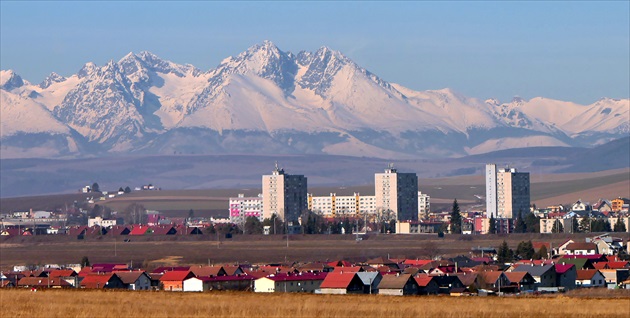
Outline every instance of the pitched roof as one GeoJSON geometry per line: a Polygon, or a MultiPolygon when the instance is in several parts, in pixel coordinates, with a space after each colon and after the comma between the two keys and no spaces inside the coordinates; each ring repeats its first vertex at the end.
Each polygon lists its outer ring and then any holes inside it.
{"type": "Polygon", "coordinates": [[[143,271],[132,271],[128,272],[116,272],[116,275],[121,279],[124,284],[132,284],[136,282],[139,278],[141,276],[144,274],[146,275],[147,274],[143,271]]]}
{"type": "Polygon", "coordinates": [[[577,275],[576,279],[579,280],[591,280],[596,273],[599,272],[597,269],[591,269],[589,270],[577,270],[577,275]]]}
{"type": "Polygon", "coordinates": [[[70,269],[67,269],[63,270],[59,269],[57,270],[53,270],[49,272],[49,277],[53,278],[54,277],[64,277],[77,276],[77,274],[74,270],[70,269]]]}
{"type": "Polygon", "coordinates": [[[353,272],[331,272],[326,276],[321,285],[320,288],[347,288],[354,278],[358,276],[353,272]]]}
{"type": "Polygon", "coordinates": [[[214,276],[226,275],[226,272],[223,266],[203,266],[195,267],[197,266],[192,266],[191,268],[190,266],[190,271],[194,273],[195,276],[207,277],[214,276]]]}
{"type": "Polygon", "coordinates": [[[576,269],[583,269],[590,260],[585,258],[561,258],[557,261],[560,263],[574,264],[576,267],[576,269]]]}
{"type": "Polygon", "coordinates": [[[407,259],[402,263],[406,265],[417,266],[422,266],[432,262],[432,260],[415,260],[407,259]]]}
{"type": "Polygon", "coordinates": [[[64,280],[58,277],[53,278],[41,277],[22,277],[18,282],[17,286],[28,286],[43,287],[54,286],[67,287],[71,287],[72,285],[64,280]]]}
{"type": "Polygon", "coordinates": [[[628,261],[609,261],[608,264],[608,268],[613,269],[620,269],[629,268],[630,264],[628,261]]]}
{"type": "Polygon", "coordinates": [[[164,273],[168,271],[186,271],[190,270],[190,267],[182,266],[173,266],[167,267],[169,266],[162,266],[164,267],[159,267],[150,272],[152,273],[150,274],[157,274],[164,273]]]}
{"type": "Polygon", "coordinates": [[[421,275],[419,275],[414,278],[417,284],[421,287],[425,287],[433,280],[435,276],[421,275]]]}
{"type": "Polygon", "coordinates": [[[160,281],[164,282],[165,281],[182,281],[190,277],[196,276],[190,271],[168,271],[164,273],[164,274],[160,279],[160,281]]]}
{"type": "Polygon", "coordinates": [[[470,286],[474,284],[478,275],[478,273],[477,272],[474,272],[470,273],[457,273],[457,276],[460,280],[464,286],[470,286]]]}
{"type": "Polygon", "coordinates": [[[549,251],[551,250],[551,246],[550,242],[532,242],[532,246],[534,249],[535,250],[539,250],[544,246],[549,251]]]}
{"type": "Polygon", "coordinates": [[[598,262],[594,264],[593,265],[595,269],[606,269],[610,268],[608,266],[608,262],[598,262]]]}
{"type": "Polygon", "coordinates": [[[84,277],[80,284],[80,286],[87,288],[105,288],[105,287],[110,280],[111,279],[116,275],[112,273],[108,273],[110,274],[89,274],[84,277]]]}
{"type": "Polygon", "coordinates": [[[403,274],[399,275],[385,275],[381,280],[378,286],[379,289],[403,289],[407,282],[411,280],[415,282],[412,278],[410,274],[403,274]]]}
{"type": "Polygon", "coordinates": [[[577,250],[597,250],[597,245],[593,243],[579,242],[575,242],[568,245],[567,244],[566,250],[574,251],[577,250]]]}
{"type": "Polygon", "coordinates": [[[524,271],[535,277],[538,277],[550,271],[554,270],[554,265],[548,264],[549,265],[534,266],[528,265],[524,265],[516,267],[513,271],[514,272],[522,272],[524,271]]]}
{"type": "Polygon", "coordinates": [[[277,274],[272,274],[266,277],[266,278],[270,279],[274,281],[304,281],[325,280],[329,273],[323,272],[319,272],[315,273],[300,273],[296,274],[292,273],[284,274],[283,273],[277,274]]]}
{"type": "Polygon", "coordinates": [[[374,283],[374,282],[381,277],[378,276],[383,276],[378,272],[358,272],[357,275],[360,278],[364,285],[368,286],[374,283]]]}
{"type": "Polygon", "coordinates": [[[130,235],[143,235],[147,234],[147,233],[150,228],[149,226],[137,225],[139,226],[134,226],[129,234],[130,235]]]}
{"type": "Polygon", "coordinates": [[[334,267],[333,272],[360,272],[364,270],[359,266],[351,266],[349,267],[334,267]]]}
{"type": "Polygon", "coordinates": [[[502,271],[485,271],[487,272],[482,272],[478,273],[478,277],[482,279],[484,283],[489,284],[493,284],[497,282],[503,273],[502,271]]]}
{"type": "Polygon", "coordinates": [[[507,278],[510,283],[518,283],[522,281],[529,273],[527,272],[505,272],[504,274],[507,278]]]}
{"type": "Polygon", "coordinates": [[[570,270],[570,269],[575,267],[575,264],[565,263],[563,264],[555,264],[555,269],[558,274],[562,274],[565,273],[570,270]]]}

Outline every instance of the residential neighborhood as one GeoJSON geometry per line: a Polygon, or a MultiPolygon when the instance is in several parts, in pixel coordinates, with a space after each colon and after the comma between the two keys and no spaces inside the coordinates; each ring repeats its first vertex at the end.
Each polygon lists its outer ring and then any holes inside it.
{"type": "Polygon", "coordinates": [[[346,260],[265,264],[218,264],[143,268],[133,264],[115,263],[90,264],[86,256],[81,264],[32,266],[16,265],[0,274],[1,288],[20,288],[43,289],[54,288],[97,289],[158,290],[170,292],[244,291],[259,293],[369,294],[396,296],[417,295],[448,295],[452,296],[475,295],[515,295],[549,293],[559,293],[582,288],[630,289],[630,261],[619,256],[599,253],[598,245],[592,241],[616,241],[610,234],[588,238],[585,243],[569,240],[555,248],[544,242],[522,242],[516,251],[504,251],[502,246],[495,250],[487,249],[482,258],[471,251],[470,257],[462,255],[451,258],[427,259],[396,259],[383,257],[368,259],[361,262],[350,262],[346,260]],[[542,257],[524,258],[529,253],[542,254],[542,257]],[[503,253],[507,252],[512,256],[506,262],[503,253]]]}

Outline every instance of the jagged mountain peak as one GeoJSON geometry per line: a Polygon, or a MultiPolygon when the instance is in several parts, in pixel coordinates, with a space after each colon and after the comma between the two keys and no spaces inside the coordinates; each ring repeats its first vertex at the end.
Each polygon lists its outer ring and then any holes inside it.
{"type": "Polygon", "coordinates": [[[21,76],[16,73],[12,70],[2,70],[0,73],[0,88],[9,91],[21,87],[25,85],[25,81],[21,77],[21,76]]]}
{"type": "Polygon", "coordinates": [[[44,89],[48,88],[51,84],[63,82],[67,79],[66,78],[54,72],[50,72],[52,73],[44,79],[39,85],[40,88],[44,89]]]}

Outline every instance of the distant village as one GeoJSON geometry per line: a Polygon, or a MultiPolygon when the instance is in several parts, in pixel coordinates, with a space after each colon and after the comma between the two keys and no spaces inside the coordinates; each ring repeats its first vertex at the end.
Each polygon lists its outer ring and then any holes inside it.
{"type": "Polygon", "coordinates": [[[559,293],[579,288],[630,289],[630,261],[621,259],[612,252],[623,248],[620,244],[621,240],[608,234],[603,234],[578,242],[568,240],[556,247],[547,242],[521,242],[515,252],[504,246],[496,248],[473,248],[469,256],[461,256],[445,259],[395,259],[379,257],[361,262],[351,262],[342,260],[301,263],[197,265],[190,266],[160,267],[149,270],[138,264],[107,263],[91,264],[87,257],[83,257],[80,264],[49,264],[35,268],[16,264],[11,271],[0,273],[0,287],[5,288],[28,288],[32,290],[52,288],[159,290],[174,292],[243,291],[263,293],[371,294],[394,295],[449,295],[454,296],[477,295],[514,295],[552,293],[559,293]]]}
{"type": "MultiPolygon", "coordinates": [[[[399,173],[391,164],[384,172],[375,174],[375,195],[315,196],[307,191],[307,178],[302,175],[290,175],[276,165],[271,174],[262,176],[262,193],[254,197],[239,195],[229,199],[228,218],[197,218],[191,210],[187,216],[169,218],[134,203],[124,211],[111,211],[101,207],[78,202],[62,211],[15,211],[3,214],[0,236],[3,242],[16,236],[60,235],[79,240],[102,237],[116,237],[124,241],[140,236],[164,237],[208,235],[229,238],[233,235],[330,234],[361,235],[375,233],[394,235],[435,235],[439,237],[445,234],[472,235],[522,233],[591,233],[595,235],[579,241],[568,239],[557,247],[545,242],[522,241],[516,250],[509,249],[505,241],[501,246],[472,248],[469,255],[450,258],[414,259],[375,258],[360,262],[341,260],[306,263],[196,265],[148,269],[140,264],[90,264],[86,257],[78,264],[17,265],[0,275],[3,287],[50,288],[106,288],[178,291],[245,290],[257,292],[302,292],[328,294],[364,293],[395,295],[447,294],[452,296],[560,292],[580,288],[630,288],[630,242],[628,238],[630,200],[625,198],[601,199],[594,204],[578,200],[572,204],[543,207],[531,206],[529,175],[512,168],[499,169],[493,164],[486,165],[486,184],[485,211],[461,211],[455,199],[451,211],[431,212],[430,196],[418,190],[418,177],[413,173],[399,173]]],[[[111,192],[99,191],[97,183],[79,190],[88,195],[87,203],[127,194],[133,191],[159,191],[159,187],[148,185],[111,192]]]]}

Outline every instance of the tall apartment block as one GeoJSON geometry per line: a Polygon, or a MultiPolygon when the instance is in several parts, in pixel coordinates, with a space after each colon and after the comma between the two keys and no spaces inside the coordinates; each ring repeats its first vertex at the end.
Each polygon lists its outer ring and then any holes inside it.
{"type": "Polygon", "coordinates": [[[428,218],[428,214],[430,213],[430,197],[428,194],[424,194],[420,191],[418,191],[418,220],[426,218],[428,218]]]}
{"type": "Polygon", "coordinates": [[[496,164],[486,164],[486,215],[489,219],[492,216],[501,219],[515,219],[520,211],[524,214],[530,212],[530,175],[526,172],[518,172],[513,168],[497,169],[496,164]]]}
{"type": "Polygon", "coordinates": [[[263,220],[262,209],[263,202],[261,193],[255,197],[247,197],[243,194],[239,194],[238,197],[229,197],[229,211],[230,221],[233,223],[240,224],[245,221],[248,217],[256,217],[261,221],[263,220]]]}
{"type": "Polygon", "coordinates": [[[394,213],[398,221],[418,221],[418,179],[416,173],[399,173],[393,167],[393,165],[389,165],[387,169],[382,173],[375,173],[375,196],[377,209],[389,210],[394,213]]]}
{"type": "Polygon", "coordinates": [[[335,193],[330,193],[330,196],[314,196],[311,194],[308,195],[308,209],[325,217],[336,217],[349,216],[354,217],[366,214],[370,215],[376,213],[375,196],[361,196],[358,192],[351,196],[339,196],[335,193]]]}
{"type": "Polygon", "coordinates": [[[283,169],[279,169],[277,163],[271,175],[263,175],[262,179],[263,213],[263,218],[270,218],[274,213],[283,220],[290,223],[296,224],[302,212],[307,210],[308,206],[307,195],[307,178],[303,175],[294,175],[286,174],[283,169]]]}

